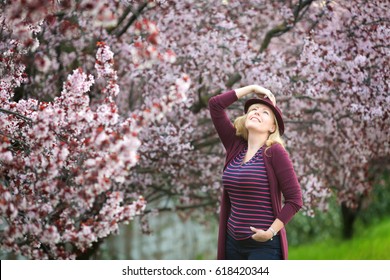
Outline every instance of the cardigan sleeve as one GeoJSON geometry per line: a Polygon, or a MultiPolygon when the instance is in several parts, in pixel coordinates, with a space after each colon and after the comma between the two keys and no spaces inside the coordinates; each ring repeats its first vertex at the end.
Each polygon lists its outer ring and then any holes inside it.
{"type": "Polygon", "coordinates": [[[299,210],[303,204],[301,188],[295,173],[292,163],[288,154],[286,150],[280,145],[274,145],[273,153],[272,162],[277,180],[284,198],[284,204],[280,212],[277,216],[278,220],[279,219],[286,225],[291,219],[299,210]]]}
{"type": "Polygon", "coordinates": [[[225,109],[236,101],[239,100],[238,99],[234,90],[231,90],[226,92],[219,95],[213,97],[209,99],[209,109],[212,121],[217,132],[226,150],[229,150],[234,142],[237,138],[236,134],[236,130],[227,115],[225,109]]]}

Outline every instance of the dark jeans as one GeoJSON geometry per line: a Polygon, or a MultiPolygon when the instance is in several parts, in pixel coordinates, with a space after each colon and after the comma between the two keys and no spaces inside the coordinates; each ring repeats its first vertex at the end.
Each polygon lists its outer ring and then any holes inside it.
{"type": "Polygon", "coordinates": [[[231,260],[281,260],[282,256],[280,242],[280,236],[276,235],[273,240],[269,240],[265,242],[258,242],[251,238],[243,240],[236,240],[227,233],[226,248],[226,259],[231,260]]]}

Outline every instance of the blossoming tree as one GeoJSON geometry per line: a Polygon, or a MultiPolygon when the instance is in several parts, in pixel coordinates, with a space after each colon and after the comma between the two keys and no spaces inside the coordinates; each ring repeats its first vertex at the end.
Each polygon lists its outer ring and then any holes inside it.
{"type": "MultiPolygon", "coordinates": [[[[138,134],[141,128],[170,111],[176,103],[183,101],[190,81],[186,75],[173,80],[172,88],[150,107],[146,104],[126,118],[120,117],[115,100],[120,91],[117,81],[117,72],[114,68],[114,54],[104,42],[97,42],[95,66],[96,75],[88,74],[80,67],[67,76],[59,95],[52,92],[47,93],[53,98],[50,102],[32,98],[25,99],[14,96],[16,88],[28,83],[28,79],[39,79],[39,75],[28,77],[24,61],[39,43],[31,31],[38,32],[42,24],[38,21],[50,16],[58,8],[54,0],[48,8],[37,1],[25,9],[23,1],[15,1],[12,6],[5,7],[8,21],[3,26],[5,41],[2,46],[4,51],[1,60],[1,113],[0,130],[1,134],[0,159],[1,165],[0,188],[1,198],[0,205],[3,227],[1,238],[2,249],[15,251],[29,258],[52,259],[82,258],[88,256],[92,246],[118,230],[119,223],[128,222],[145,210],[146,200],[135,190],[125,190],[131,174],[130,170],[138,161],[137,151],[140,145],[138,134]],[[92,86],[96,87],[93,94],[100,94],[92,103],[90,95],[92,86]],[[27,14],[14,15],[18,9],[27,14]]],[[[34,68],[43,73],[49,72],[50,62],[46,55],[34,55],[34,68]]],[[[137,24],[137,28],[151,28],[148,20],[137,24]]],[[[148,61],[149,57],[141,53],[138,58],[148,61]]]]}
{"type": "MultiPolygon", "coordinates": [[[[389,140],[388,54],[389,22],[385,1],[347,3],[343,1],[265,1],[261,0],[241,1],[113,1],[68,1],[14,0],[1,3],[1,48],[0,131],[2,141],[0,145],[0,206],[3,224],[0,238],[2,248],[20,253],[30,258],[87,258],[101,240],[118,230],[118,223],[130,221],[135,215],[168,210],[194,217],[198,213],[185,211],[200,209],[215,213],[218,208],[223,152],[210,121],[206,107],[208,98],[228,88],[257,83],[269,88],[274,92],[287,120],[287,145],[303,187],[306,213],[311,214],[314,208],[326,209],[330,191],[334,192],[347,213],[353,213],[361,201],[370,191],[372,178],[366,174],[373,164],[389,156],[389,140]]],[[[235,106],[231,116],[243,113],[240,107],[235,106]]]]}

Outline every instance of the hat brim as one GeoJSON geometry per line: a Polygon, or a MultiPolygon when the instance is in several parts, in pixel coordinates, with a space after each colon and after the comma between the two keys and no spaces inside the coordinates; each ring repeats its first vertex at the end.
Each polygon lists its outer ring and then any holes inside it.
{"type": "Polygon", "coordinates": [[[284,123],[282,114],[280,109],[276,106],[274,106],[271,100],[267,98],[260,99],[258,98],[253,98],[251,99],[250,99],[245,102],[244,109],[245,114],[246,114],[250,106],[254,105],[255,104],[263,104],[269,107],[273,112],[276,118],[279,130],[281,137],[284,133],[284,123]]]}

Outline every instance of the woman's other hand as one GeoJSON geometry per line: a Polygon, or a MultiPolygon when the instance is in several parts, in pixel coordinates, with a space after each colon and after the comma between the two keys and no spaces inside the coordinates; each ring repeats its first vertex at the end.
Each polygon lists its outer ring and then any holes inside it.
{"type": "Polygon", "coordinates": [[[252,235],[252,239],[259,242],[265,242],[269,240],[273,237],[273,233],[269,230],[265,231],[261,229],[257,229],[253,227],[250,227],[251,231],[255,233],[252,235]]]}

